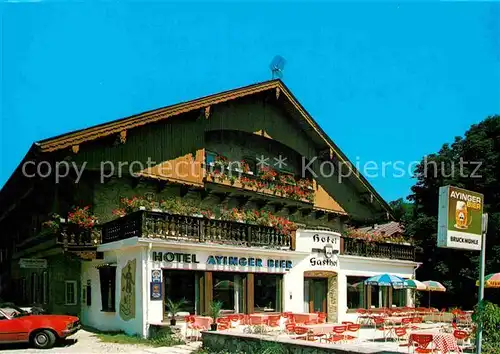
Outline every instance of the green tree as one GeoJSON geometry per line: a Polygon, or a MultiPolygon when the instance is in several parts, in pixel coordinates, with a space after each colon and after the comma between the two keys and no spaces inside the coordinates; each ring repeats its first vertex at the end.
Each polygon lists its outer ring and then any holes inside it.
{"type": "MultiPolygon", "coordinates": [[[[436,248],[438,203],[439,186],[451,185],[483,193],[485,200],[484,211],[489,213],[489,224],[487,242],[487,252],[486,273],[500,272],[500,116],[496,115],[487,118],[479,124],[474,125],[466,132],[464,137],[456,137],[452,144],[444,144],[440,151],[424,158],[416,168],[415,173],[416,183],[412,188],[412,194],[407,198],[414,204],[411,212],[403,218],[406,233],[415,239],[416,244],[423,249],[422,265],[417,272],[417,277],[422,280],[437,280],[447,287],[447,293],[433,297],[433,305],[438,307],[451,306],[460,306],[472,308],[477,301],[477,289],[475,283],[478,277],[478,268],[479,252],[436,248]]],[[[498,301],[500,291],[487,291],[487,296],[498,301]]]]}

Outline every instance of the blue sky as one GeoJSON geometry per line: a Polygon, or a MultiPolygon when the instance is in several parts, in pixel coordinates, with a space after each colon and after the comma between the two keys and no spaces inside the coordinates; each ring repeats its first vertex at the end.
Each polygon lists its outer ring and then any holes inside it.
{"type": "MultiPolygon", "coordinates": [[[[29,4],[13,3],[0,5],[2,20],[1,56],[0,187],[5,182],[34,141],[133,114],[228,89],[270,79],[268,64],[277,53],[287,58],[284,81],[306,108],[352,161],[383,163],[402,161],[406,166],[439,148],[488,115],[500,112],[500,3],[334,3],[302,4],[282,2],[275,4],[188,3],[184,4],[123,2],[95,4],[47,2],[29,4]]],[[[386,173],[368,179],[387,201],[408,195],[413,181],[409,176],[393,178],[394,171],[386,164],[386,173]]]]}

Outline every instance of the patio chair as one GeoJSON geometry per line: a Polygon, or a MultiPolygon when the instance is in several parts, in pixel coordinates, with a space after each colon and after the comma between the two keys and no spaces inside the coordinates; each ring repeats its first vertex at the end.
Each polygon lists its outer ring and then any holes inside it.
{"type": "Polygon", "coordinates": [[[288,323],[286,324],[285,325],[285,333],[289,334],[293,334],[295,333],[295,329],[296,325],[293,323],[288,323]]]}
{"type": "Polygon", "coordinates": [[[457,341],[457,344],[461,350],[472,348],[475,346],[470,342],[470,333],[460,330],[453,330],[453,335],[457,341]]]}
{"type": "Polygon", "coordinates": [[[389,326],[386,326],[386,321],[382,318],[378,318],[374,317],[373,320],[375,324],[375,328],[373,339],[375,342],[375,338],[378,332],[382,332],[383,337],[385,342],[387,341],[387,337],[390,332],[393,328],[389,326]]]}
{"type": "Polygon", "coordinates": [[[280,315],[270,315],[267,320],[267,326],[274,328],[279,327],[280,324],[279,324],[281,317],[280,315]]]}
{"type": "Polygon", "coordinates": [[[347,327],[347,332],[353,334],[346,334],[345,336],[345,340],[348,341],[353,341],[358,342],[359,340],[359,333],[361,326],[362,325],[356,324],[348,324],[347,327]]]}
{"type": "Polygon", "coordinates": [[[396,327],[398,328],[394,328],[394,333],[396,337],[398,343],[400,347],[407,347],[409,346],[408,337],[408,332],[406,327],[396,327]]]}
{"type": "Polygon", "coordinates": [[[294,336],[290,339],[301,339],[308,340],[309,334],[308,336],[309,331],[308,328],[297,326],[295,326],[294,330],[295,336],[294,336]]]}
{"type": "Polygon", "coordinates": [[[432,347],[433,337],[432,335],[416,334],[411,334],[409,338],[409,343],[410,347],[413,351],[413,353],[426,354],[430,353],[434,353],[434,349],[432,347]],[[430,348],[428,347],[431,346],[430,348]]]}
{"type": "Polygon", "coordinates": [[[347,326],[343,325],[345,326],[335,326],[334,325],[333,330],[330,334],[330,335],[320,339],[320,342],[325,341],[328,343],[341,343],[345,342],[346,338],[345,333],[347,329],[347,326]]]}

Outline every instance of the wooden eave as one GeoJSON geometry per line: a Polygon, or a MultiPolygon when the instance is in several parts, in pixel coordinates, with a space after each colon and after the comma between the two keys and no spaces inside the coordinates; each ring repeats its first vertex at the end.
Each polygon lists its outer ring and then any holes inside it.
{"type": "Polygon", "coordinates": [[[151,123],[192,111],[204,109],[213,105],[271,90],[280,91],[278,102],[282,102],[289,112],[301,122],[305,122],[311,129],[304,129],[315,141],[323,144],[333,152],[340,162],[346,163],[351,169],[355,180],[364,188],[370,192],[388,214],[392,216],[392,211],[390,207],[368,182],[356,169],[347,158],[320,127],[281,80],[277,79],[219,93],[190,101],[177,104],[150,111],[80,130],[43,140],[35,144],[40,152],[47,153],[80,145],[80,144],[125,131],[151,123]]]}

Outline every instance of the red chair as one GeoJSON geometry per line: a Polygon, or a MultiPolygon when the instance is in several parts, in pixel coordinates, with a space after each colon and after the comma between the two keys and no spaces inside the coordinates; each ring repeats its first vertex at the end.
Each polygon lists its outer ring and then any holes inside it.
{"type": "Polygon", "coordinates": [[[290,339],[303,339],[308,340],[308,334],[309,330],[307,328],[298,326],[295,326],[294,332],[296,336],[295,336],[290,339]]]}
{"type": "Polygon", "coordinates": [[[391,327],[386,326],[385,321],[383,318],[379,318],[375,317],[373,319],[375,326],[375,330],[374,334],[373,341],[375,341],[375,337],[377,332],[382,332],[384,339],[385,343],[387,341],[387,337],[391,329],[391,327]]]}
{"type": "Polygon", "coordinates": [[[279,327],[279,324],[281,317],[280,315],[271,315],[268,317],[267,324],[270,327],[279,327]]]}
{"type": "Polygon", "coordinates": [[[352,334],[346,334],[345,336],[345,340],[350,341],[356,341],[359,339],[359,335],[358,334],[360,330],[361,326],[360,324],[348,324],[347,327],[347,332],[354,333],[352,334]]]}
{"type": "Polygon", "coordinates": [[[409,343],[408,343],[406,338],[408,333],[406,327],[396,327],[395,329],[394,327],[394,332],[397,339],[398,343],[400,347],[407,346],[409,346],[409,343]]]}
{"type": "Polygon", "coordinates": [[[344,334],[347,329],[347,326],[343,325],[345,326],[334,326],[332,332],[328,337],[320,339],[321,342],[321,340],[325,340],[326,342],[335,343],[341,342],[345,341],[346,337],[344,334]]]}
{"type": "Polygon", "coordinates": [[[293,323],[287,323],[285,326],[285,331],[287,334],[291,334],[295,333],[295,328],[297,326],[293,323]]]}
{"type": "Polygon", "coordinates": [[[468,348],[471,345],[466,344],[466,341],[469,339],[470,335],[470,334],[464,331],[460,330],[454,330],[453,334],[455,338],[457,341],[457,345],[462,349],[468,348]]]}
{"type": "Polygon", "coordinates": [[[430,346],[433,341],[433,336],[431,335],[415,334],[411,334],[409,339],[409,343],[410,347],[414,350],[415,353],[424,354],[433,353],[434,351],[433,349],[428,347],[430,346]]]}

